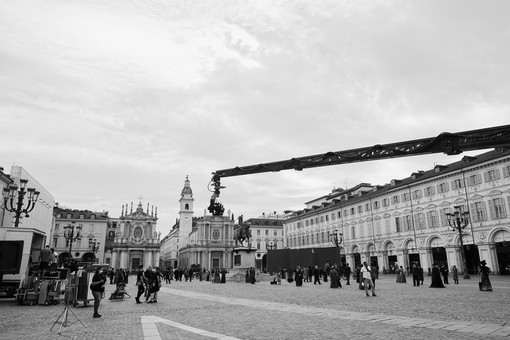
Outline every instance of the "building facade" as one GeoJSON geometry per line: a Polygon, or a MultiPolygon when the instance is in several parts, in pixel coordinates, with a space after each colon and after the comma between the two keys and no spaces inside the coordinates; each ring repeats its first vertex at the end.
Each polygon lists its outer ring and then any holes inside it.
{"type": "Polygon", "coordinates": [[[283,231],[283,223],[286,217],[285,215],[279,215],[275,213],[266,215],[265,213],[261,217],[255,218],[251,218],[245,221],[250,226],[251,236],[250,243],[251,248],[255,249],[255,267],[262,272],[267,272],[267,249],[282,249],[284,244],[283,231]]]}
{"type": "Polygon", "coordinates": [[[169,234],[165,237],[161,243],[161,265],[174,268],[186,268],[197,264],[206,269],[211,270],[217,268],[231,268],[233,259],[232,254],[234,243],[234,221],[229,217],[208,215],[205,209],[202,217],[198,217],[194,216],[193,204],[194,202],[193,194],[188,177],[186,177],[179,201],[179,217],[169,234]]]}
{"type": "Polygon", "coordinates": [[[140,201],[135,211],[133,211],[133,202],[128,213],[128,205],[122,207],[121,217],[116,222],[115,237],[111,246],[111,261],[110,265],[114,268],[121,268],[131,270],[136,270],[141,264],[145,267],[151,266],[154,267],[159,266],[160,246],[160,233],[156,232],[157,220],[157,207],[155,212],[153,208],[149,213],[149,203],[145,212],[143,209],[142,202],[140,201]]]}
{"type": "Polygon", "coordinates": [[[86,210],[76,210],[60,207],[57,203],[53,210],[55,218],[55,222],[52,234],[50,246],[54,248],[58,255],[58,262],[62,264],[66,263],[68,258],[73,258],[78,262],[95,262],[104,263],[104,249],[108,219],[108,213],[102,212],[94,212],[86,210]],[[74,226],[74,235],[80,235],[72,242],[66,237],[66,233],[70,226],[74,226]]]}
{"type": "Polygon", "coordinates": [[[510,208],[510,150],[498,149],[473,157],[465,156],[460,161],[445,165],[436,165],[434,169],[412,173],[410,177],[399,180],[392,180],[388,185],[376,186],[364,183],[350,189],[337,189],[329,194],[308,203],[306,208],[296,212],[284,222],[285,244],[288,248],[331,247],[334,233],[341,237],[340,258],[352,267],[366,261],[375,266],[388,269],[397,265],[406,268],[417,262],[426,270],[436,263],[463,268],[460,246],[462,237],[468,270],[474,274],[481,260],[485,260],[495,274],[510,274],[510,219],[508,215],[510,208]],[[452,229],[448,221],[448,214],[454,213],[457,208],[469,214],[469,225],[460,233],[452,229]]]}

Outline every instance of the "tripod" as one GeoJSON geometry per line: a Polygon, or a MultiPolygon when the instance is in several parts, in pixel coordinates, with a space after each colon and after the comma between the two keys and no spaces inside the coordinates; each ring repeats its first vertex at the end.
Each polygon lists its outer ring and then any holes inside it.
{"type": "Polygon", "coordinates": [[[67,327],[68,325],[68,316],[70,311],[78,321],[85,327],[83,323],[75,313],[70,309],[69,304],[69,300],[71,296],[71,286],[70,271],[68,268],[67,272],[67,276],[65,294],[65,307],[61,314],[59,316],[50,329],[50,332],[56,324],[60,322],[59,334],[61,334],[62,328],[63,327],[67,327]],[[58,321],[61,319],[62,317],[62,321],[58,321]]]}

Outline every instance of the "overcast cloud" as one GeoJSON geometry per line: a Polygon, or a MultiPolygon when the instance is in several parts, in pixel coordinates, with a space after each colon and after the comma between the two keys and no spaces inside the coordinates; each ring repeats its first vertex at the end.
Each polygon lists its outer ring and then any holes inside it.
{"type": "MultiPolygon", "coordinates": [[[[12,164],[21,165],[51,192],[59,203],[74,209],[107,210],[113,218],[120,216],[122,205],[142,201],[158,207],[158,229],[165,235],[178,217],[180,192],[188,174],[194,194],[196,215],[201,216],[212,194],[207,190],[212,171],[334,151],[435,136],[445,131],[456,132],[509,124],[510,100],[510,5],[509,1],[295,1],[220,1],[112,0],[104,1],[52,0],[20,0],[0,2],[0,164],[8,172],[12,164]]],[[[248,218],[275,211],[303,209],[305,203],[338,187],[353,186],[361,182],[380,184],[462,158],[439,154],[368,163],[224,178],[221,201],[236,217],[241,214],[248,218]]]]}

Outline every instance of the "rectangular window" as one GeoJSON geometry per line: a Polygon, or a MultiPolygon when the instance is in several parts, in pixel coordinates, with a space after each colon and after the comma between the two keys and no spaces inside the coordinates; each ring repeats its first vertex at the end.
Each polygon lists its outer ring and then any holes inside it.
{"type": "Polygon", "coordinates": [[[402,219],[403,229],[406,231],[412,230],[412,219],[411,215],[404,215],[402,219]]]}
{"type": "Polygon", "coordinates": [[[276,230],[274,230],[274,236],[278,236],[278,231],[276,230]]]}
{"type": "Polygon", "coordinates": [[[327,215],[325,215],[325,219],[327,223],[329,220],[329,216],[327,215]]]}
{"type": "Polygon", "coordinates": [[[386,234],[390,234],[391,232],[391,225],[389,217],[387,220],[386,218],[384,222],[385,224],[385,232],[386,234]]]}
{"type": "Polygon", "coordinates": [[[379,201],[374,201],[373,204],[373,208],[375,209],[379,209],[379,201]]]}
{"type": "Polygon", "coordinates": [[[392,198],[392,204],[398,204],[399,202],[399,197],[398,195],[394,195],[392,198]]]}
{"type": "Polygon", "coordinates": [[[395,217],[395,220],[396,232],[400,232],[402,231],[402,227],[400,221],[400,217],[395,217]]]}
{"type": "Polygon", "coordinates": [[[357,207],[358,213],[362,214],[361,213],[363,212],[363,208],[362,205],[360,205],[357,207]]]}
{"type": "Polygon", "coordinates": [[[440,218],[441,226],[449,226],[449,224],[447,218],[447,213],[451,213],[452,211],[452,209],[450,208],[444,208],[440,210],[440,218]]]}
{"type": "Polygon", "coordinates": [[[405,202],[409,201],[410,199],[410,194],[406,192],[407,193],[403,193],[402,196],[402,201],[405,202]]]}
{"type": "Polygon", "coordinates": [[[426,228],[425,219],[425,215],[422,213],[417,213],[416,216],[416,228],[419,229],[424,229],[426,228]]]}
{"type": "Polygon", "coordinates": [[[350,211],[351,215],[355,215],[355,209],[353,206],[351,209],[351,213],[350,211]]]}
{"type": "Polygon", "coordinates": [[[448,183],[444,182],[445,183],[439,183],[441,184],[437,185],[437,189],[438,193],[445,193],[449,191],[448,183]]]}
{"type": "Polygon", "coordinates": [[[468,186],[474,186],[482,183],[481,175],[480,174],[473,174],[467,178],[468,186]]]}
{"type": "Polygon", "coordinates": [[[53,247],[56,248],[57,248],[58,238],[54,238],[53,241],[53,247]]]}
{"type": "Polygon", "coordinates": [[[376,227],[376,235],[381,235],[381,221],[377,221],[375,225],[376,227]]]}
{"type": "Polygon", "coordinates": [[[260,236],[261,232],[260,234],[260,229],[257,229],[257,236],[260,236]]]}
{"type": "Polygon", "coordinates": [[[484,173],[485,181],[486,182],[494,181],[500,179],[500,176],[499,169],[493,169],[484,173]]]}
{"type": "Polygon", "coordinates": [[[320,216],[320,222],[323,223],[324,221],[324,216],[320,216]]]}
{"type": "Polygon", "coordinates": [[[339,219],[341,219],[342,218],[341,214],[341,210],[340,212],[339,210],[337,214],[339,219]]]}
{"type": "Polygon", "coordinates": [[[369,212],[371,209],[369,208],[371,208],[369,203],[366,203],[365,206],[365,211],[369,212]]]}
{"type": "Polygon", "coordinates": [[[335,220],[335,214],[333,213],[331,213],[331,220],[335,220]]]}
{"type": "Polygon", "coordinates": [[[269,230],[265,230],[265,235],[268,236],[269,236],[269,230]]]}
{"type": "Polygon", "coordinates": [[[455,179],[455,180],[450,183],[452,183],[452,187],[454,190],[458,190],[459,189],[464,188],[464,181],[461,179],[455,179]]]}
{"type": "Polygon", "coordinates": [[[506,165],[508,166],[503,167],[503,176],[506,177],[510,177],[510,165],[506,165]]]}
{"type": "Polygon", "coordinates": [[[360,223],[359,226],[359,236],[360,238],[364,237],[364,232],[365,226],[364,228],[364,223],[360,223]]]}
{"type": "Polygon", "coordinates": [[[382,201],[382,206],[384,207],[388,207],[389,205],[389,200],[388,198],[384,198],[382,201]]]}
{"type": "Polygon", "coordinates": [[[314,220],[312,219],[310,219],[310,225],[314,226],[312,225],[314,225],[314,220]]]}
{"type": "Polygon", "coordinates": [[[424,191],[425,191],[425,195],[426,197],[431,196],[435,194],[435,188],[432,186],[428,186],[430,187],[426,187],[424,191]]]}
{"type": "Polygon", "coordinates": [[[471,214],[470,218],[474,221],[483,221],[487,220],[487,213],[486,206],[485,202],[481,201],[477,202],[475,202],[470,204],[471,208],[470,214],[471,214]]]}
{"type": "Polygon", "coordinates": [[[436,210],[432,210],[427,212],[427,222],[429,227],[431,228],[435,228],[439,226],[439,224],[438,215],[436,210]]]}
{"type": "Polygon", "coordinates": [[[351,239],[355,239],[356,237],[355,228],[353,225],[351,228],[351,239]]]}
{"type": "Polygon", "coordinates": [[[493,219],[500,219],[506,217],[506,210],[504,204],[504,202],[502,198],[497,198],[489,200],[489,204],[491,217],[493,219]]]}
{"type": "Polygon", "coordinates": [[[413,199],[418,199],[422,198],[423,194],[421,190],[415,190],[413,193],[413,199]]]}

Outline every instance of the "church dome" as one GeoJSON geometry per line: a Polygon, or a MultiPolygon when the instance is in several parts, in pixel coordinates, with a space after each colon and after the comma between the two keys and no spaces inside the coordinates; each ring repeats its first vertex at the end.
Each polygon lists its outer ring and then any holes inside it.
{"type": "Polygon", "coordinates": [[[182,189],[181,196],[188,195],[193,195],[192,190],[190,186],[190,180],[189,182],[188,177],[187,175],[185,182],[184,188],[182,189]]]}

